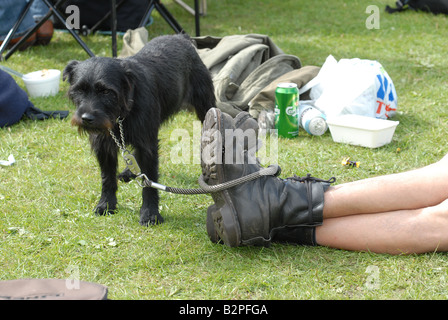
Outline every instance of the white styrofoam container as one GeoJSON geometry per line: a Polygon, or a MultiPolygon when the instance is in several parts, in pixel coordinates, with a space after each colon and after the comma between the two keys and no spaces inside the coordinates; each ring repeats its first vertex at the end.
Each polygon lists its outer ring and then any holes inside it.
{"type": "Polygon", "coordinates": [[[391,142],[394,133],[399,121],[384,120],[370,117],[351,114],[335,117],[327,120],[328,125],[333,139],[336,142],[373,148],[381,147],[391,142]]]}
{"type": "Polygon", "coordinates": [[[54,69],[49,69],[47,70],[42,70],[33,72],[26,74],[22,78],[24,82],[30,97],[39,97],[52,96],[57,94],[59,90],[59,84],[61,71],[54,69]]]}

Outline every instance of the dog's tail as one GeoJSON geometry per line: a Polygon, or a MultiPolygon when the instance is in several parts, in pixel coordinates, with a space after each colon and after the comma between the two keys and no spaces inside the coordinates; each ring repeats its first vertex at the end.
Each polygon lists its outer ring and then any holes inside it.
{"type": "Polygon", "coordinates": [[[181,36],[187,40],[192,41],[193,41],[193,40],[189,34],[183,32],[179,34],[181,36]]]}
{"type": "Polygon", "coordinates": [[[197,44],[195,40],[195,39],[192,38],[189,34],[185,33],[181,32],[183,33],[178,34],[178,36],[190,42],[193,47],[197,48],[197,44]]]}

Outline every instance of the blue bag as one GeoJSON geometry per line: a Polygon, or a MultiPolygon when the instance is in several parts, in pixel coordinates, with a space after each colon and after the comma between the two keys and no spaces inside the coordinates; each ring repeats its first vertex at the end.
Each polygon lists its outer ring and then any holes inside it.
{"type": "Polygon", "coordinates": [[[50,118],[58,118],[62,119],[68,116],[69,111],[43,111],[35,107],[29,99],[27,93],[19,87],[13,78],[9,74],[2,70],[0,70],[0,128],[12,125],[20,121],[23,116],[33,120],[42,120],[50,118]]]}
{"type": "Polygon", "coordinates": [[[12,77],[7,73],[0,69],[0,127],[10,126],[16,123],[21,119],[25,112],[29,108],[34,106],[29,100],[26,92],[20,88],[12,77]]]}

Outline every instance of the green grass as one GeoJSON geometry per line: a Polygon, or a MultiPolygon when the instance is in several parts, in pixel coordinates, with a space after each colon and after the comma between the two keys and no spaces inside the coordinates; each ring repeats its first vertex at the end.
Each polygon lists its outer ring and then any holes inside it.
{"type": "MultiPolygon", "coordinates": [[[[120,184],[118,214],[98,218],[92,213],[100,194],[99,171],[85,136],[80,136],[67,119],[35,122],[27,120],[0,130],[0,160],[13,153],[18,163],[11,167],[0,167],[0,280],[23,278],[66,278],[78,273],[80,279],[107,285],[111,299],[447,299],[448,257],[443,253],[403,256],[395,256],[330,249],[323,247],[306,247],[276,244],[268,248],[249,247],[231,248],[211,243],[206,234],[205,222],[206,210],[213,200],[207,195],[185,196],[161,193],[161,212],[167,221],[159,226],[143,227],[138,224],[141,188],[135,183],[120,184]]],[[[386,4],[393,5],[394,1],[337,0],[320,3],[302,0],[276,1],[208,0],[208,15],[201,19],[201,35],[220,36],[251,33],[267,34],[287,53],[299,56],[303,64],[321,66],[330,53],[338,59],[355,57],[378,60],[393,78],[399,97],[399,114],[394,118],[400,122],[391,144],[376,150],[333,143],[330,133],[313,138],[302,131],[296,140],[279,140],[279,162],[284,177],[309,173],[322,178],[337,177],[339,183],[416,168],[437,161],[448,151],[447,138],[448,61],[446,57],[448,17],[412,12],[390,15],[383,11],[386,4]],[[365,28],[366,7],[374,3],[380,7],[380,30],[365,28]],[[347,156],[362,163],[359,169],[346,169],[339,164],[347,156]]],[[[24,73],[45,68],[63,69],[70,59],[86,59],[87,55],[68,34],[56,33],[50,44],[15,54],[3,64],[24,73]]],[[[190,163],[174,164],[169,160],[175,141],[169,141],[175,128],[187,129],[192,136],[193,114],[183,112],[161,128],[161,183],[172,186],[196,188],[201,166],[190,163]]],[[[66,97],[67,83],[61,82],[60,93],[52,98],[32,98],[36,107],[46,110],[75,110],[66,97]]],[[[107,36],[96,35],[84,39],[97,55],[111,56],[110,40],[107,36]]],[[[169,9],[190,34],[194,34],[193,17],[170,1],[166,2],[169,9]]],[[[155,13],[154,22],[148,29],[151,37],[172,32],[171,28],[155,13]]]]}

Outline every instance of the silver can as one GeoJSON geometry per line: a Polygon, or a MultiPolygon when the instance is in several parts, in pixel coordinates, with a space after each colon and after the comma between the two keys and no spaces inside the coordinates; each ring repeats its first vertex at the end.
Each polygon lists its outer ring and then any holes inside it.
{"type": "Polygon", "coordinates": [[[309,134],[319,136],[324,134],[328,128],[325,115],[319,110],[313,107],[309,106],[301,106],[299,116],[300,121],[299,122],[301,127],[309,134]]]}

